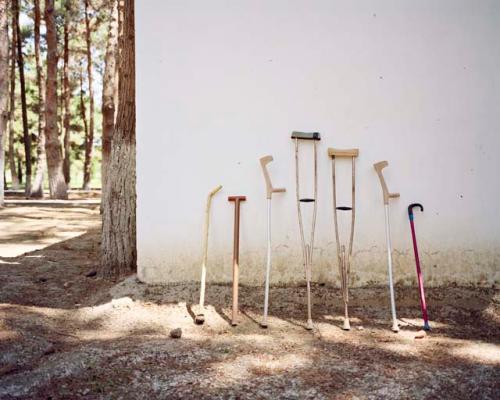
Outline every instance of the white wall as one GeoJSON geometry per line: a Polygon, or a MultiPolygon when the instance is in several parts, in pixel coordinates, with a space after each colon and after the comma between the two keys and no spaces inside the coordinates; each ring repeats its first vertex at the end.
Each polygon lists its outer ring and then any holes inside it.
{"type": "MultiPolygon", "coordinates": [[[[138,259],[140,279],[150,282],[170,282],[199,279],[203,217],[206,194],[219,183],[225,188],[213,201],[208,280],[231,281],[233,207],[226,196],[244,194],[249,199],[242,207],[241,246],[241,283],[262,284],[264,275],[266,214],[265,185],[257,159],[271,153],[276,160],[269,166],[275,186],[286,186],[288,194],[275,196],[273,218],[274,264],[272,282],[296,282],[304,280],[296,213],[292,130],[319,131],[322,135],[319,150],[319,194],[314,273],[314,280],[338,282],[331,203],[332,189],[327,147],[359,147],[357,218],[352,272],[354,285],[386,282],[384,215],[380,185],[372,164],[385,158],[391,165],[384,171],[390,190],[401,192],[401,198],[391,203],[396,282],[414,282],[415,270],[406,207],[411,201],[424,203],[425,213],[416,213],[416,226],[427,283],[498,283],[500,259],[500,158],[500,1],[341,1],[323,0],[181,1],[151,0],[136,2],[137,36],[138,259]]],[[[340,199],[350,198],[348,162],[339,168],[340,199]]]]}

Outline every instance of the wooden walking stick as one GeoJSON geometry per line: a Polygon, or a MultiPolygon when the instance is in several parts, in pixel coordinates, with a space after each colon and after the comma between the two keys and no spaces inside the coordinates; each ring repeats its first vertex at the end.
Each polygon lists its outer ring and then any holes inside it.
{"type": "Polygon", "coordinates": [[[264,308],[263,319],[260,326],[267,329],[267,322],[269,298],[269,285],[271,265],[271,213],[272,193],[281,193],[286,192],[286,188],[274,188],[271,181],[269,173],[266,165],[273,161],[273,157],[269,155],[261,158],[260,161],[266,183],[267,201],[268,206],[267,219],[267,261],[265,283],[265,291],[264,308]]]}
{"type": "Polygon", "coordinates": [[[233,258],[233,291],[232,313],[231,326],[237,326],[238,306],[239,264],[239,236],[240,214],[240,202],[246,201],[246,196],[228,196],[228,201],[235,203],[234,226],[233,258]]]}
{"type": "Polygon", "coordinates": [[[201,272],[201,282],[200,293],[199,308],[198,313],[195,318],[195,324],[203,324],[205,320],[204,317],[204,301],[205,297],[206,275],[206,269],[208,257],[208,240],[209,234],[210,212],[212,199],[222,188],[221,184],[215,188],[208,194],[205,212],[204,232],[203,241],[203,256],[201,272]]]}
{"type": "Polygon", "coordinates": [[[337,249],[337,255],[342,293],[344,304],[345,317],[342,330],[350,330],[350,326],[348,310],[349,294],[348,290],[351,258],[352,257],[355,217],[355,160],[359,154],[359,149],[354,149],[344,150],[329,148],[327,153],[332,160],[333,203],[334,217],[335,233],[337,249]],[[352,168],[352,197],[351,206],[337,206],[336,175],[336,158],[351,158],[352,168]],[[340,244],[340,239],[338,225],[337,211],[351,211],[351,226],[348,252],[346,256],[345,246],[340,244]]]}
{"type": "Polygon", "coordinates": [[[388,166],[388,161],[382,161],[373,165],[379,177],[382,188],[385,211],[386,242],[387,246],[388,269],[390,297],[392,318],[393,322],[392,329],[395,332],[399,332],[399,328],[397,320],[396,311],[394,288],[393,282],[392,259],[391,237],[390,232],[389,207],[389,200],[392,198],[396,198],[400,197],[400,193],[391,193],[388,189],[382,173],[383,168],[388,166]]]}
{"type": "Polygon", "coordinates": [[[299,225],[303,256],[307,290],[307,322],[306,329],[313,330],[312,314],[311,293],[312,263],[312,259],[314,244],[314,238],[317,209],[317,143],[320,139],[320,134],[317,132],[308,133],[293,131],[291,137],[295,142],[295,159],[296,181],[296,196],[299,225]],[[311,198],[300,198],[299,155],[299,141],[303,140],[313,140],[314,174],[314,196],[311,198]],[[301,208],[302,203],[313,203],[313,215],[311,225],[310,238],[309,243],[306,243],[301,208]]]}

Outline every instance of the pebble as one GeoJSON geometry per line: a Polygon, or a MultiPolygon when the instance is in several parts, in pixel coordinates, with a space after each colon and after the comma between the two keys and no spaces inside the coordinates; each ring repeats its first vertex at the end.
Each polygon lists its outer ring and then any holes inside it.
{"type": "Polygon", "coordinates": [[[182,329],[180,328],[175,328],[177,329],[173,329],[170,333],[170,337],[176,339],[181,338],[182,334],[182,329]]]}

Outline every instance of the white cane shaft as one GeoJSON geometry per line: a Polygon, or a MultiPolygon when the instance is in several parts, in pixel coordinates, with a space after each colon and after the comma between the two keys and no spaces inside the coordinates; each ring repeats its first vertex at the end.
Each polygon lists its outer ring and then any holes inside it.
{"type": "Polygon", "coordinates": [[[263,322],[266,323],[267,321],[268,310],[269,300],[269,286],[271,263],[271,199],[268,199],[268,204],[267,227],[267,264],[266,269],[265,288],[264,311],[263,322]]]}
{"type": "Polygon", "coordinates": [[[396,326],[397,324],[396,310],[394,288],[393,282],[392,261],[392,252],[390,231],[389,218],[389,207],[387,203],[385,206],[386,239],[387,247],[388,269],[390,297],[392,318],[393,320],[393,325],[396,326]]]}
{"type": "Polygon", "coordinates": [[[204,261],[202,267],[201,280],[200,299],[199,305],[202,310],[204,306],[205,292],[206,272],[206,266],[204,261]]]}

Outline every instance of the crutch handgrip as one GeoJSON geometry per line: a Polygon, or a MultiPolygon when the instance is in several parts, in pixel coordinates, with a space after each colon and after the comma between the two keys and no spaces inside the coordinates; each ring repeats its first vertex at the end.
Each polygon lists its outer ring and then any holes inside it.
{"type": "Polygon", "coordinates": [[[388,166],[388,162],[386,161],[382,161],[377,163],[376,164],[375,162],[374,167],[379,177],[383,192],[384,204],[389,204],[389,199],[392,198],[396,198],[400,197],[400,193],[391,193],[388,189],[383,175],[382,172],[383,169],[388,166]]]}
{"type": "Polygon", "coordinates": [[[340,149],[330,148],[329,147],[328,152],[329,157],[358,157],[359,153],[359,149],[340,149]]]}
{"type": "Polygon", "coordinates": [[[267,200],[272,198],[272,193],[281,193],[286,192],[286,188],[275,188],[273,187],[269,173],[267,169],[267,164],[268,164],[273,161],[273,157],[270,155],[261,158],[260,161],[266,183],[267,196],[267,200]]]}

